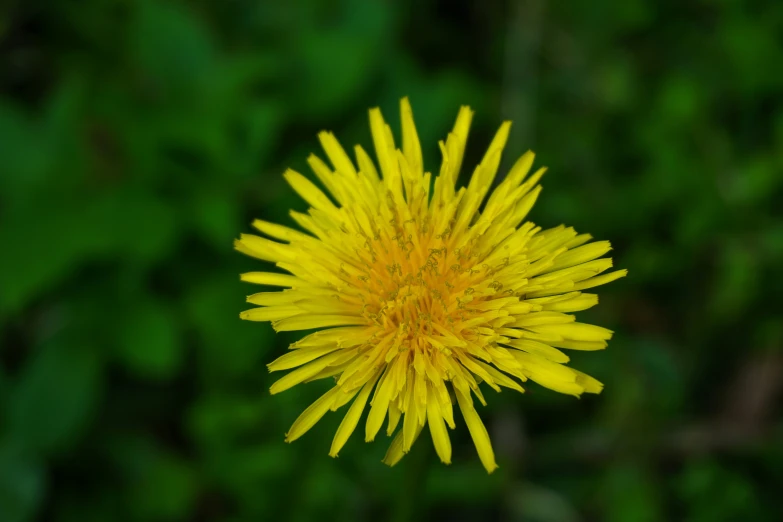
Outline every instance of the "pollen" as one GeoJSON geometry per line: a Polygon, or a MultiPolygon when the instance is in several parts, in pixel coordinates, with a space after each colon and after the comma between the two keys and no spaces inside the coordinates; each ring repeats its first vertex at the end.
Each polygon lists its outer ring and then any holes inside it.
{"type": "Polygon", "coordinates": [[[453,454],[448,429],[455,429],[454,406],[459,409],[485,468],[490,474],[497,466],[489,435],[477,412],[473,398],[485,405],[482,384],[498,392],[504,387],[520,392],[528,379],[551,390],[576,396],[602,391],[602,383],[568,365],[566,350],[601,350],[613,334],[603,327],[577,322],[573,314],[598,304],[598,296],[584,291],[627,275],[625,269],[611,272],[610,245],[563,225],[545,230],[526,219],[540,193],[545,167],[532,171],[534,153],[524,153],[497,184],[497,172],[510,129],[510,121],[502,124],[466,187],[456,187],[473,112],[462,106],[448,139],[439,143],[442,160],[437,176],[426,171],[409,101],[401,100],[402,143],[399,149],[378,108],[369,113],[377,166],[358,144],[353,161],[331,132],[318,135],[330,165],[314,154],[307,161],[323,190],[302,174],[289,169],[283,177],[310,206],[308,213],[290,212],[299,229],[257,220],[252,224],[262,235],[243,234],[235,243],[236,250],[278,266],[279,271],[245,273],[241,280],[271,288],[247,297],[255,307],[240,314],[243,320],[270,321],[277,331],[311,331],[268,367],[270,371],[289,371],[269,389],[273,395],[305,382],[331,378],[334,385],[299,416],[285,437],[290,442],[302,436],[328,412],[348,406],[328,453],[336,458],[368,409],[364,429],[365,441],[373,441],[385,422],[387,435],[394,437],[383,462],[394,466],[408,451],[426,425],[440,460],[449,465],[453,454]]]}

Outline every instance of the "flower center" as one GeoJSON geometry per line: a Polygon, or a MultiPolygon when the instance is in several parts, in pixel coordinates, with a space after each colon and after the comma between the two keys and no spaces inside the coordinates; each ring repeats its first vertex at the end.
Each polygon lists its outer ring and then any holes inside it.
{"type": "Polygon", "coordinates": [[[398,232],[393,241],[382,243],[380,239],[367,239],[363,248],[370,257],[365,265],[368,273],[358,276],[360,296],[363,302],[362,315],[383,332],[396,332],[401,336],[400,349],[414,348],[420,344],[438,346],[443,335],[454,330],[454,324],[469,318],[465,305],[479,300],[482,296],[495,294],[503,288],[491,279],[483,288],[473,286],[494,271],[490,266],[476,266],[475,261],[481,258],[478,254],[471,255],[470,245],[449,252],[447,236],[422,233],[414,221],[410,233],[404,236],[398,232]],[[407,241],[397,240],[401,237],[408,237],[407,241]]]}

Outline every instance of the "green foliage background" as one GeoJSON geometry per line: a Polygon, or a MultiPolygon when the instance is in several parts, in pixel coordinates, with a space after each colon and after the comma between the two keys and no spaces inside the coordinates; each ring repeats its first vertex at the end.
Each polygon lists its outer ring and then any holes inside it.
{"type": "Polygon", "coordinates": [[[310,0],[292,1],[16,0],[0,9],[0,522],[338,520],[671,521],[781,521],[783,336],[783,3],[776,1],[704,0],[531,2],[310,0]],[[365,445],[356,433],[337,460],[326,455],[341,414],[331,415],[291,446],[282,437],[300,411],[324,389],[312,383],[271,398],[266,367],[294,338],[237,318],[251,289],[239,283],[237,274],[259,266],[232,250],[232,240],[256,217],[288,223],[287,209],[303,207],[280,177],[287,166],[306,172],[306,154],[317,149],[316,131],[332,128],[345,145],[370,144],[366,110],[379,104],[397,129],[397,102],[410,95],[429,170],[437,170],[438,148],[462,103],[477,110],[465,165],[477,161],[502,118],[516,121],[505,161],[531,147],[550,170],[532,219],[545,227],[564,223],[613,242],[616,266],[630,268],[630,276],[601,290],[602,304],[584,316],[617,331],[608,351],[575,355],[573,363],[606,383],[603,395],[576,400],[532,385],[524,396],[493,394],[484,414],[502,468],[487,477],[462,424],[454,433],[454,465],[438,464],[427,436],[392,470],[380,463],[388,441],[365,445]]]}

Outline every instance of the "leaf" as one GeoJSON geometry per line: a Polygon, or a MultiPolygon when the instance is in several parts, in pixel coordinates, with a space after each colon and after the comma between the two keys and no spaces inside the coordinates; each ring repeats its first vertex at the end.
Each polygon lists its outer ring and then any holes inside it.
{"type": "Polygon", "coordinates": [[[392,34],[391,15],[386,4],[382,2],[366,2],[350,0],[342,8],[344,12],[339,25],[326,31],[320,26],[296,28],[300,33],[295,41],[296,46],[292,53],[297,74],[290,93],[293,107],[296,112],[310,118],[336,114],[353,100],[372,83],[376,72],[381,71],[392,34]]]}
{"type": "Polygon", "coordinates": [[[580,519],[576,510],[567,497],[555,490],[532,484],[516,484],[508,496],[510,505],[510,510],[513,514],[511,520],[522,522],[576,522],[580,519]]]}
{"type": "Polygon", "coordinates": [[[8,424],[10,433],[32,451],[49,454],[65,449],[75,442],[90,420],[101,392],[100,364],[97,354],[84,347],[77,347],[61,341],[54,341],[43,347],[29,359],[23,369],[10,398],[8,424]]]}
{"type": "Polygon", "coordinates": [[[605,489],[605,497],[606,501],[605,512],[609,515],[608,520],[618,522],[632,520],[643,522],[662,520],[661,505],[661,499],[658,484],[650,474],[648,470],[638,464],[630,463],[621,463],[613,466],[607,470],[605,489]]]}
{"type": "Polygon", "coordinates": [[[189,464],[170,455],[161,454],[154,457],[149,466],[135,482],[130,492],[131,510],[137,514],[140,520],[187,520],[191,518],[198,492],[198,477],[196,471],[189,464]]]}
{"type": "Polygon", "coordinates": [[[231,193],[217,189],[205,190],[192,197],[189,214],[194,223],[195,228],[201,233],[204,239],[208,240],[217,251],[225,250],[227,245],[231,244],[241,226],[241,222],[239,214],[239,208],[231,193]]]}
{"type": "Polygon", "coordinates": [[[200,481],[198,473],[193,464],[172,453],[147,434],[141,434],[126,431],[119,434],[108,441],[109,456],[115,469],[119,471],[126,485],[120,492],[124,510],[131,515],[130,520],[149,520],[160,521],[193,520],[193,512],[200,488],[200,481]]]}
{"type": "Polygon", "coordinates": [[[0,311],[11,311],[21,308],[47,288],[51,288],[77,268],[80,264],[93,257],[107,257],[112,253],[121,253],[129,258],[150,261],[157,259],[172,246],[175,229],[174,211],[160,200],[148,194],[115,191],[90,197],[83,196],[40,201],[39,206],[25,208],[0,225],[0,244],[15,245],[0,257],[0,311]]]}
{"type": "Polygon", "coordinates": [[[279,138],[279,131],[284,122],[284,115],[279,103],[259,102],[252,102],[242,110],[244,117],[245,142],[239,160],[244,159],[242,168],[244,176],[253,178],[257,176],[260,169],[270,160],[270,155],[276,148],[279,138]]]}
{"type": "Polygon", "coordinates": [[[272,347],[274,342],[272,327],[266,324],[252,323],[239,320],[239,312],[245,309],[246,305],[244,298],[247,293],[236,279],[230,280],[220,277],[199,280],[185,300],[190,321],[198,333],[203,367],[210,374],[227,377],[247,374],[272,347]]]}
{"type": "Polygon", "coordinates": [[[265,427],[264,419],[269,417],[272,397],[266,393],[257,398],[248,398],[226,394],[205,394],[192,405],[187,413],[187,424],[190,435],[197,442],[201,449],[210,452],[218,451],[223,448],[232,448],[241,440],[249,440],[249,436],[261,430],[265,427]]]}
{"type": "Polygon", "coordinates": [[[32,520],[42,501],[45,487],[45,470],[41,462],[24,453],[19,447],[6,440],[0,444],[0,512],[3,522],[23,522],[32,520]]]}
{"type": "Polygon", "coordinates": [[[149,301],[141,302],[128,312],[118,339],[118,358],[133,372],[142,377],[156,379],[168,379],[175,375],[181,366],[183,357],[183,349],[179,335],[176,317],[168,307],[157,301],[149,301]]]}
{"type": "Polygon", "coordinates": [[[29,120],[16,105],[9,103],[5,100],[0,100],[0,155],[3,159],[3,174],[0,178],[0,188],[5,196],[11,190],[17,197],[25,195],[43,181],[51,167],[52,159],[50,154],[45,153],[45,141],[40,134],[39,125],[29,120]]]}
{"type": "Polygon", "coordinates": [[[204,26],[195,16],[193,11],[187,10],[176,4],[153,2],[143,2],[138,8],[131,31],[131,49],[134,59],[144,72],[148,74],[157,87],[171,93],[188,93],[197,92],[207,81],[215,61],[213,45],[204,26]]]}

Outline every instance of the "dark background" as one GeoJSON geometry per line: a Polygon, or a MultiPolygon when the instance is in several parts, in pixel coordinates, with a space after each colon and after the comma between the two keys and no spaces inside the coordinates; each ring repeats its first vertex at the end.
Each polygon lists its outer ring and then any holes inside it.
{"type": "Polygon", "coordinates": [[[449,1],[263,1],[19,0],[2,2],[0,19],[0,521],[90,522],[95,521],[419,520],[590,521],[777,521],[783,519],[783,416],[780,406],[783,375],[783,1],[712,0],[523,2],[449,1]],[[380,464],[388,439],[365,445],[356,433],[336,461],[326,455],[341,414],[329,415],[302,439],[288,446],[282,436],[303,408],[325,390],[326,382],[303,385],[272,398],[266,365],[296,338],[237,318],[253,288],[238,281],[238,273],[262,266],[232,250],[232,242],[257,217],[289,224],[288,208],[305,208],[281,178],[286,166],[307,173],[306,155],[318,149],[316,132],[332,128],[345,145],[371,146],[366,109],[379,104],[398,132],[397,103],[404,94],[411,98],[428,169],[438,172],[438,139],[445,138],[462,103],[477,110],[460,185],[504,117],[515,121],[504,165],[530,147],[550,170],[532,219],[545,227],[565,223],[614,243],[615,266],[630,269],[630,276],[600,289],[601,305],[582,317],[617,331],[607,351],[573,354],[574,365],[607,384],[603,394],[578,400],[532,385],[524,396],[489,393],[485,417],[501,469],[487,477],[463,424],[453,433],[454,464],[440,465],[426,433],[396,468],[380,464]]]}

